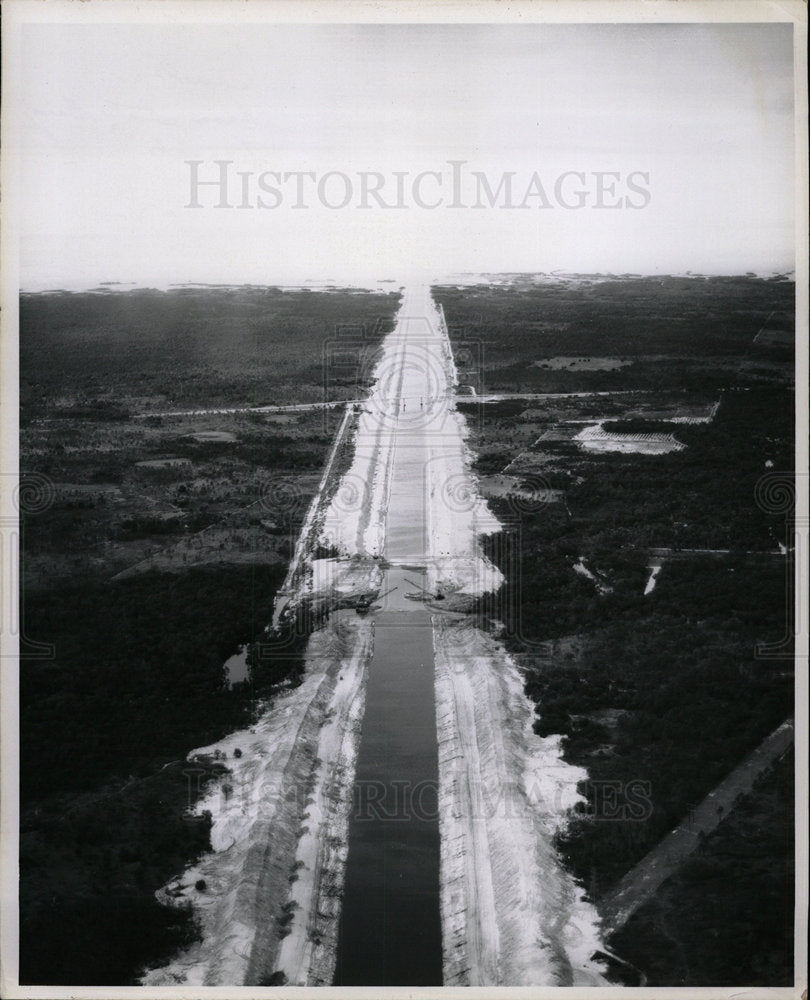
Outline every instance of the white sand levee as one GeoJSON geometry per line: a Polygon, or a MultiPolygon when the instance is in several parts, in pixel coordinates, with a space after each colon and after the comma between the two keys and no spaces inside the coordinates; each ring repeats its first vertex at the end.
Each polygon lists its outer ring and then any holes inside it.
{"type": "MultiPolygon", "coordinates": [[[[520,672],[500,644],[459,616],[442,615],[434,602],[435,693],[439,744],[439,818],[441,838],[441,907],[445,985],[505,986],[606,985],[600,964],[590,958],[601,946],[596,912],[557,855],[553,842],[580,796],[576,787],[587,773],[562,761],[559,737],[541,739],[532,732],[533,706],[524,694],[520,672]]],[[[382,556],[393,565],[424,564],[430,592],[474,598],[503,584],[501,572],[483,555],[480,538],[501,528],[478,491],[470,465],[466,422],[455,406],[457,375],[445,322],[425,287],[406,292],[395,331],[387,338],[375,374],[375,384],[357,431],[355,460],[324,519],[324,536],[345,557],[364,560],[382,556]]]]}
{"type": "MultiPolygon", "coordinates": [[[[146,985],[261,985],[283,973],[290,985],[328,985],[333,972],[346,853],[346,835],[373,633],[372,621],[342,611],[309,639],[304,682],[250,728],[196,753],[217,754],[229,771],[195,808],[212,811],[212,851],[163,890],[164,899],[193,907],[201,922],[202,939],[142,979],[146,985]]],[[[605,985],[600,965],[590,958],[601,946],[596,912],[557,855],[553,842],[579,798],[576,786],[586,773],[563,762],[558,738],[541,739],[532,733],[533,710],[517,667],[497,641],[434,602],[435,697],[439,753],[440,901],[445,985],[514,986],[605,985]]],[[[425,286],[405,293],[395,330],[386,337],[375,366],[373,386],[358,421],[351,467],[309,520],[317,537],[302,539],[307,566],[292,602],[319,593],[326,598],[380,588],[385,564],[425,566],[427,591],[454,605],[502,586],[503,576],[482,553],[481,537],[501,527],[477,491],[466,440],[466,422],[455,406],[456,373],[446,327],[425,286]],[[336,546],[337,559],[315,561],[311,553],[318,540],[336,546]]]]}

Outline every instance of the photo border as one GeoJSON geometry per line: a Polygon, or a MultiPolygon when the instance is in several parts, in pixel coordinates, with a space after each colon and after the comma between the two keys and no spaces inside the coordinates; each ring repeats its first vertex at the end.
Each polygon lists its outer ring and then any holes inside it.
{"type": "MultiPolygon", "coordinates": [[[[141,23],[181,25],[277,23],[340,24],[399,24],[672,23],[789,22],[794,24],[794,65],[796,312],[796,467],[800,483],[808,468],[808,255],[806,34],[807,6],[799,0],[679,0],[540,0],[445,2],[333,0],[326,4],[308,0],[94,0],[85,3],[72,0],[4,0],[2,12],[3,42],[2,91],[2,328],[0,334],[2,413],[0,441],[0,520],[11,525],[18,523],[13,490],[18,478],[19,353],[18,349],[20,220],[17,199],[21,186],[19,141],[26,125],[20,115],[21,33],[30,24],[116,24],[122,28],[141,23]]],[[[19,635],[2,633],[2,790],[0,794],[0,828],[2,836],[0,923],[2,969],[0,993],[10,998],[112,998],[137,996],[234,998],[277,997],[454,997],[487,1000],[571,997],[575,988],[515,987],[416,988],[398,987],[349,988],[147,987],[19,986],[17,973],[19,821],[18,671],[12,666],[19,657],[19,635]]],[[[808,872],[807,778],[808,692],[807,582],[804,567],[796,565],[797,625],[795,722],[797,758],[796,846],[797,854],[795,949],[795,987],[633,988],[632,996],[656,998],[688,997],[692,1000],[717,1000],[735,997],[799,997],[806,985],[808,872]]],[[[806,490],[796,490],[796,527],[808,552],[808,499],[806,490]]],[[[627,988],[583,988],[575,993],[599,1000],[628,996],[627,988]]]]}

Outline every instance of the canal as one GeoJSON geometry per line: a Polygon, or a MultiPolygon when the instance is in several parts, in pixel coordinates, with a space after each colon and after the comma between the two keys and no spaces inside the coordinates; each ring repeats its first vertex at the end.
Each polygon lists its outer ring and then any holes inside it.
{"type": "Polygon", "coordinates": [[[421,605],[402,598],[402,590],[418,592],[404,580],[422,581],[419,571],[390,570],[385,585],[399,588],[384,600],[384,607],[374,614],[374,654],[370,664],[349,834],[349,851],[334,985],[440,985],[442,981],[441,929],[439,911],[439,837],[437,807],[438,765],[434,694],[434,671],[431,617],[421,605]]]}
{"type": "Polygon", "coordinates": [[[381,591],[390,591],[370,613],[374,630],[374,650],[369,669],[349,833],[349,846],[334,984],[345,986],[437,986],[442,984],[442,956],[439,899],[438,755],[434,690],[433,634],[431,616],[423,603],[429,514],[425,472],[438,413],[444,404],[448,387],[441,383],[441,366],[437,363],[438,331],[430,324],[426,305],[415,314],[403,316],[393,337],[396,343],[396,373],[388,381],[384,418],[393,451],[389,481],[384,554],[389,564],[381,591]]]}

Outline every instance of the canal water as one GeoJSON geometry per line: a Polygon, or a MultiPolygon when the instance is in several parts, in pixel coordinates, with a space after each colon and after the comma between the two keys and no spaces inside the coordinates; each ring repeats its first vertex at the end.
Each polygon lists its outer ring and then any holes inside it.
{"type": "Polygon", "coordinates": [[[437,810],[438,769],[434,693],[434,672],[431,617],[421,604],[402,600],[401,589],[418,593],[403,577],[422,583],[421,572],[390,570],[385,585],[399,587],[374,614],[374,651],[368,674],[365,713],[358,756],[352,813],[349,828],[349,850],[334,985],[371,985],[434,986],[442,983],[441,930],[439,908],[439,836],[437,810]]]}
{"type": "Polygon", "coordinates": [[[414,317],[401,319],[393,336],[396,352],[396,371],[381,419],[388,428],[393,455],[389,485],[384,554],[391,567],[386,572],[379,606],[370,612],[374,630],[374,651],[369,667],[364,718],[358,755],[334,985],[346,986],[441,986],[442,958],[439,900],[439,834],[437,810],[438,754],[434,692],[434,667],[431,615],[419,598],[424,597],[427,511],[425,464],[429,459],[432,401],[447,390],[436,380],[438,333],[425,321],[425,309],[414,317]]]}

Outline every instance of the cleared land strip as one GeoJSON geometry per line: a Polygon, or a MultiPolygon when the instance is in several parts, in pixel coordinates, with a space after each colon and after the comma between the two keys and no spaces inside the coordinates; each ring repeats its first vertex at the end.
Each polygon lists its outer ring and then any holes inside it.
{"type": "Polygon", "coordinates": [[[132,419],[146,419],[152,417],[175,417],[202,416],[212,414],[266,413],[304,412],[319,410],[362,403],[364,399],[356,399],[283,405],[248,406],[165,411],[145,412],[132,415],[132,419]]]}
{"type": "Polygon", "coordinates": [[[702,837],[712,832],[730,813],[739,799],[750,792],[758,778],[789,748],[795,738],[793,720],[787,720],[772,733],[697,806],[682,823],[669,834],[633,868],[608,892],[599,906],[605,938],[623,926],[633,913],[650,900],[665,881],[670,878],[698,847],[702,837]]]}
{"type": "MultiPolygon", "coordinates": [[[[165,411],[144,412],[131,415],[131,419],[136,420],[158,417],[162,418],[249,413],[275,413],[315,411],[350,405],[362,405],[368,401],[365,397],[351,399],[284,405],[273,405],[226,407],[165,411]]],[[[609,391],[596,391],[549,393],[525,393],[485,394],[473,396],[462,394],[455,394],[454,399],[460,402],[468,402],[473,399],[478,403],[486,403],[514,399],[544,399],[650,393],[658,390],[613,390],[609,391]]],[[[43,418],[33,422],[40,423],[53,422],[53,418],[43,418]]]]}
{"type": "Polygon", "coordinates": [[[294,553],[289,565],[287,574],[277,596],[273,616],[273,628],[279,624],[280,617],[293,595],[294,589],[299,580],[303,559],[308,547],[312,542],[312,534],[314,525],[322,506],[324,493],[330,480],[335,460],[340,447],[345,440],[353,412],[353,407],[347,403],[342,421],[333,441],[317,490],[311,502],[303,525],[297,539],[294,553]]]}
{"type": "Polygon", "coordinates": [[[486,403],[510,400],[542,400],[562,398],[597,397],[628,395],[649,395],[659,391],[652,389],[627,389],[620,390],[581,391],[563,392],[529,393],[484,393],[473,396],[460,394],[455,397],[459,402],[469,402],[473,400],[477,403],[486,403]]]}
{"type": "Polygon", "coordinates": [[[282,970],[294,984],[329,984],[334,966],[356,755],[365,700],[365,678],[373,642],[370,622],[354,617],[312,634],[307,651],[307,669],[301,685],[278,695],[274,711],[265,712],[253,725],[189,755],[227,762],[227,771],[207,788],[193,813],[211,812],[211,849],[159,891],[158,898],[169,905],[191,908],[200,925],[200,939],[192,942],[165,964],[145,972],[140,982],[147,986],[184,986],[258,985],[282,970]]]}

